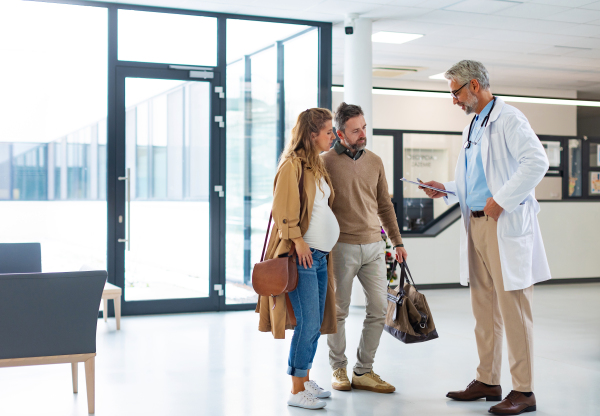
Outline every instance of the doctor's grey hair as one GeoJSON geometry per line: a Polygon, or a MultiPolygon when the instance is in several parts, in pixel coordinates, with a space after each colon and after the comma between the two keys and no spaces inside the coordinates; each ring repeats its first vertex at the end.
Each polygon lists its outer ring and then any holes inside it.
{"type": "Polygon", "coordinates": [[[490,86],[489,79],[489,73],[481,62],[470,60],[462,60],[454,65],[444,73],[444,77],[449,80],[456,80],[461,85],[465,84],[471,80],[476,79],[483,90],[489,90],[490,86]]]}

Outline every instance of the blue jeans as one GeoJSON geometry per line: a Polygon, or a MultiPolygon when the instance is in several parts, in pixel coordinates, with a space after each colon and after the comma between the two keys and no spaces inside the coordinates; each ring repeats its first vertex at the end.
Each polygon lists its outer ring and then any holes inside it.
{"type": "Polygon", "coordinates": [[[297,323],[292,338],[288,362],[287,374],[297,377],[305,377],[312,364],[318,344],[318,340],[321,334],[320,330],[323,319],[328,279],[326,254],[320,251],[311,248],[313,263],[312,267],[307,269],[298,262],[298,284],[296,290],[289,293],[297,323]]]}

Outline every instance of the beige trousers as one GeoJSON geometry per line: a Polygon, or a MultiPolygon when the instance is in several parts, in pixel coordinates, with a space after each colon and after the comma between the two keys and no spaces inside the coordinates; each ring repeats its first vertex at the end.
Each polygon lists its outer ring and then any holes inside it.
{"type": "Polygon", "coordinates": [[[493,385],[500,385],[503,335],[506,332],[510,370],[512,378],[513,390],[524,392],[533,391],[533,323],[532,312],[533,286],[520,290],[506,291],[504,287],[500,261],[497,234],[497,222],[486,216],[478,218],[471,216],[468,237],[469,276],[472,307],[475,320],[475,334],[480,363],[477,369],[476,379],[481,382],[493,385]]]}
{"type": "Polygon", "coordinates": [[[363,288],[366,298],[366,315],[357,352],[357,360],[354,370],[357,374],[363,374],[371,371],[384,326],[387,309],[387,271],[384,254],[385,244],[381,241],[374,243],[362,245],[355,244],[337,243],[332,250],[329,258],[332,263],[336,289],[335,295],[336,299],[337,333],[328,335],[328,340],[330,364],[333,369],[346,368],[348,362],[345,352],[346,346],[345,321],[349,313],[353,280],[357,276],[363,288]]]}

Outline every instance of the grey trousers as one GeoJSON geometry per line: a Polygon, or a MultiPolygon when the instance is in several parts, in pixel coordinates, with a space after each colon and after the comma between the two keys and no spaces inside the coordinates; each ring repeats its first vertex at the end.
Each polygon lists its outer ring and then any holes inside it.
{"type": "Polygon", "coordinates": [[[381,241],[374,243],[362,245],[339,243],[335,245],[330,254],[330,261],[332,262],[336,289],[335,294],[337,306],[337,333],[328,335],[329,357],[331,367],[334,369],[347,367],[348,360],[345,354],[346,344],[345,321],[349,313],[353,280],[357,276],[366,296],[366,316],[357,352],[357,360],[354,370],[357,374],[363,374],[371,371],[376,353],[383,330],[387,308],[387,270],[384,257],[385,243],[381,241]]]}

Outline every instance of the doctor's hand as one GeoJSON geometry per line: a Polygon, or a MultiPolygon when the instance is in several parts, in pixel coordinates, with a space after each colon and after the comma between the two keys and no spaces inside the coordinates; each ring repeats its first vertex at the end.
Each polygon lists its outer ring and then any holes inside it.
{"type": "Polygon", "coordinates": [[[396,253],[396,260],[400,263],[402,263],[406,258],[407,260],[407,252],[404,247],[398,247],[395,249],[396,253]]]}
{"type": "MultiPolygon", "coordinates": [[[[426,195],[430,198],[438,198],[442,197],[446,195],[445,193],[426,188],[424,188],[419,186],[419,189],[421,189],[425,191],[426,195]]],[[[430,181],[428,182],[423,182],[423,184],[434,187],[440,189],[445,190],[445,188],[443,184],[435,181],[430,181]]]]}
{"type": "Polygon", "coordinates": [[[485,214],[497,221],[499,217],[503,211],[503,208],[495,202],[495,200],[491,197],[487,198],[487,202],[483,210],[485,214]]]}

